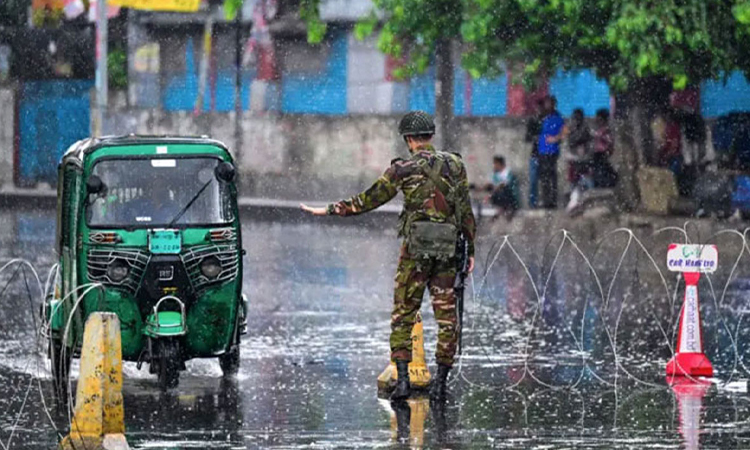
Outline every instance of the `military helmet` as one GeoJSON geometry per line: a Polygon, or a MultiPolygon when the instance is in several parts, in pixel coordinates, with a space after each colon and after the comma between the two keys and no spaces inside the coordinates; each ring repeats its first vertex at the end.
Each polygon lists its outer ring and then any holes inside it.
{"type": "Polygon", "coordinates": [[[401,120],[398,128],[399,134],[403,136],[424,135],[431,135],[435,134],[435,123],[430,115],[423,111],[413,111],[406,114],[401,120]]]}

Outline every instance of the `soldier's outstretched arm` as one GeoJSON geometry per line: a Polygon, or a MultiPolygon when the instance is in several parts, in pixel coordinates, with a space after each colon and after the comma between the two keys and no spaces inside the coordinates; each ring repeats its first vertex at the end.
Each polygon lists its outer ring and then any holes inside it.
{"type": "Polygon", "coordinates": [[[371,211],[386,203],[395,197],[398,192],[399,182],[393,164],[382,176],[378,178],[373,185],[363,192],[348,199],[327,205],[326,214],[344,216],[356,215],[371,211]]]}
{"type": "Polygon", "coordinates": [[[327,215],[327,208],[325,207],[312,207],[302,203],[301,202],[300,207],[301,209],[306,212],[316,216],[322,216],[327,215]]]}

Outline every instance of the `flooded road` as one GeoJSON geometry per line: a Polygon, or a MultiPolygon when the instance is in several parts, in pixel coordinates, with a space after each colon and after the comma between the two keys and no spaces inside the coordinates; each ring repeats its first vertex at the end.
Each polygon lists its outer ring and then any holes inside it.
{"type": "MultiPolygon", "coordinates": [[[[477,246],[478,266],[466,299],[464,355],[452,374],[451,395],[445,405],[417,399],[401,406],[377,399],[376,377],[387,365],[392,282],[399,247],[391,222],[358,225],[341,221],[272,222],[245,217],[243,232],[245,258],[244,289],[250,301],[249,332],[241,346],[242,365],[237,379],[223,380],[217,360],[190,361],[177,390],[161,394],[154,377],[126,362],[124,394],[127,436],[133,449],[364,448],[746,448],[750,447],[750,403],[746,387],[750,358],[748,318],[744,318],[750,292],[750,258],[743,252],[743,239],[729,232],[714,238],[722,258],[720,271],[700,283],[706,352],[716,368],[716,378],[706,385],[667,386],[663,370],[673,347],[684,286],[663,268],[667,244],[683,237],[667,231],[656,237],[641,236],[644,252],[628,233],[615,233],[600,246],[581,238],[565,239],[563,234],[541,231],[504,240],[485,236],[477,246]]],[[[0,275],[0,320],[0,440],[12,449],[53,449],[59,434],[67,432],[68,413],[54,409],[44,360],[35,349],[38,294],[30,271],[9,269],[0,275]]],[[[54,261],[54,211],[2,211],[0,217],[0,267],[14,257],[29,259],[43,280],[54,261]]],[[[427,362],[434,368],[435,324],[428,301],[423,302],[427,362]]]]}

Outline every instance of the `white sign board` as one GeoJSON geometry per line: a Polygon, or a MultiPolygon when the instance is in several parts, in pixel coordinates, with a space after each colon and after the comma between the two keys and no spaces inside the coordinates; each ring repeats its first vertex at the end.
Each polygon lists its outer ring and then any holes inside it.
{"type": "Polygon", "coordinates": [[[670,244],[667,256],[667,266],[670,271],[675,272],[685,272],[712,273],[717,269],[718,263],[718,252],[715,245],[694,245],[670,244]]]}
{"type": "Polygon", "coordinates": [[[699,310],[698,301],[697,286],[689,284],[686,288],[683,313],[680,330],[681,335],[679,340],[680,344],[678,351],[680,353],[702,353],[702,348],[699,310]]]}

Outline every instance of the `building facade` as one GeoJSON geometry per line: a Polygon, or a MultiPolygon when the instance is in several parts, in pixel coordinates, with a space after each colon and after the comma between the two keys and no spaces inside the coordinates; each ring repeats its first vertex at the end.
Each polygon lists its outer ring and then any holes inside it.
{"type": "MultiPolygon", "coordinates": [[[[294,114],[392,114],[414,109],[435,110],[435,71],[432,66],[424,73],[407,80],[398,80],[392,75],[396,63],[378,51],[374,39],[359,41],[353,35],[353,23],[372,8],[369,0],[324,0],[321,9],[322,19],[329,23],[329,30],[323,43],[316,45],[307,44],[305,31],[292,11],[281,11],[274,0],[257,0],[245,3],[242,45],[242,109],[294,114]]],[[[194,110],[199,103],[203,111],[232,111],[234,107],[236,29],[233,24],[224,22],[218,10],[211,43],[211,56],[204,62],[203,25],[207,17],[205,12],[197,15],[132,14],[132,37],[137,36],[131,47],[131,104],[146,108],[159,107],[169,111],[194,110]],[[201,82],[202,63],[209,67],[201,82]]],[[[454,113],[459,116],[498,117],[528,115],[534,99],[541,93],[555,95],[562,114],[567,116],[576,108],[582,108],[589,117],[598,109],[613,107],[607,83],[589,70],[559,71],[540,85],[538,92],[527,93],[520,84],[514,84],[511,70],[496,79],[473,79],[456,63],[454,94],[454,113]]],[[[750,110],[750,85],[741,73],[732,73],[726,81],[711,81],[701,84],[698,104],[704,117],[716,117],[734,110],[750,110]]]]}

